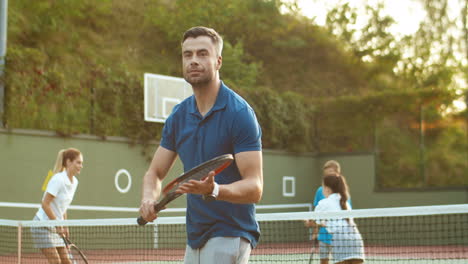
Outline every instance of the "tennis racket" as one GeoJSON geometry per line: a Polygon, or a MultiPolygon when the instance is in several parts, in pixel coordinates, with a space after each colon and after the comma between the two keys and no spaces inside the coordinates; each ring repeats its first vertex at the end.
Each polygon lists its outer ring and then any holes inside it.
{"type": "Polygon", "coordinates": [[[88,264],[88,262],[87,258],[81,250],[81,249],[76,246],[75,244],[70,241],[70,239],[63,234],[58,233],[55,231],[51,230],[51,228],[48,228],[49,230],[58,234],[63,240],[68,251],[68,255],[71,261],[71,263],[76,264],[88,264]]]}
{"type": "Polygon", "coordinates": [[[312,264],[314,257],[315,250],[318,248],[318,240],[316,236],[319,235],[315,232],[318,232],[318,226],[314,220],[304,220],[304,223],[307,228],[312,228],[312,247],[310,256],[308,264],[312,264]]]}
{"type": "MultiPolygon", "coordinates": [[[[191,180],[201,180],[207,176],[210,171],[214,171],[215,175],[219,173],[230,165],[234,159],[231,154],[225,154],[212,159],[201,164],[193,168],[175,179],[167,184],[162,191],[163,196],[159,202],[154,205],[154,208],[157,213],[163,209],[169,203],[177,198],[183,194],[180,193],[175,193],[179,186],[191,180]]],[[[144,225],[148,222],[140,216],[137,220],[139,225],[144,225]]]]}
{"type": "Polygon", "coordinates": [[[66,237],[62,235],[63,236],[61,236],[64,241],[66,246],[69,251],[69,255],[70,259],[73,264],[88,264],[88,262],[87,258],[81,250],[73,243],[66,237]]]}
{"type": "Polygon", "coordinates": [[[309,260],[309,264],[312,264],[314,257],[315,250],[319,247],[318,241],[316,237],[312,242],[312,247],[311,254],[309,260]]]}

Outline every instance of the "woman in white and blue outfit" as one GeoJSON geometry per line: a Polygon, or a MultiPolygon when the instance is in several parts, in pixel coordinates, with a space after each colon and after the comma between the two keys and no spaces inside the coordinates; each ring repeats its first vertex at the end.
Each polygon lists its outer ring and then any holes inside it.
{"type": "MultiPolygon", "coordinates": [[[[321,221],[319,225],[326,228],[329,233],[332,234],[332,254],[334,263],[345,264],[353,264],[364,263],[364,247],[362,238],[353,219],[329,219],[331,220],[321,221]]],[[[348,187],[344,178],[344,177],[336,173],[329,173],[323,179],[323,192],[326,198],[320,201],[315,209],[316,212],[335,211],[350,210],[350,206],[348,200],[348,187]]]]}

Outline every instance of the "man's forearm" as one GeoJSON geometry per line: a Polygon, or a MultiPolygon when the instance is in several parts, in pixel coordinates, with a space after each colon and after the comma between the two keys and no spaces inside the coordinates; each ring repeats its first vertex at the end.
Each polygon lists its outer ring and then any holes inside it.
{"type": "Polygon", "coordinates": [[[142,194],[142,200],[157,200],[159,196],[161,189],[161,182],[157,176],[150,172],[147,172],[144,177],[143,179],[142,194]]]}

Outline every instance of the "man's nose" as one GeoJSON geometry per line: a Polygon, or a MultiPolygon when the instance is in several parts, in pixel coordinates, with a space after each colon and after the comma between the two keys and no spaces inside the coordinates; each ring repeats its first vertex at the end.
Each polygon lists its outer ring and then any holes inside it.
{"type": "Polygon", "coordinates": [[[195,55],[191,57],[189,62],[191,66],[192,65],[195,64],[199,64],[199,61],[197,56],[195,55]]]}

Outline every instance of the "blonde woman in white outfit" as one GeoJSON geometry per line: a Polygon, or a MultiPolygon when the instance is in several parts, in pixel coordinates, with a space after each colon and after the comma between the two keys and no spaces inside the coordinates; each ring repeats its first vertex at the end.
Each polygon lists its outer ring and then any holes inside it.
{"type": "MultiPolygon", "coordinates": [[[[75,176],[78,175],[83,167],[83,157],[79,150],[73,148],[70,148],[59,151],[54,170],[54,174],[48,183],[47,188],[43,196],[41,206],[35,215],[34,220],[63,220],[67,219],[67,210],[72,201],[79,182],[75,176]]],[[[69,236],[67,227],[57,227],[54,231],[46,228],[32,228],[31,230],[34,243],[36,248],[40,248],[42,252],[47,258],[49,263],[58,264],[67,264],[71,263],[66,246],[61,238],[58,234],[69,236]]]]}
{"type": "MultiPolygon", "coordinates": [[[[352,219],[332,219],[317,223],[321,226],[325,227],[328,232],[332,234],[332,255],[335,263],[344,264],[353,264],[364,263],[364,247],[362,237],[358,230],[356,225],[352,219]]],[[[323,179],[323,193],[326,198],[320,201],[314,211],[332,211],[351,210],[351,207],[348,202],[348,187],[345,179],[342,175],[335,173],[328,173],[323,179]]]]}

